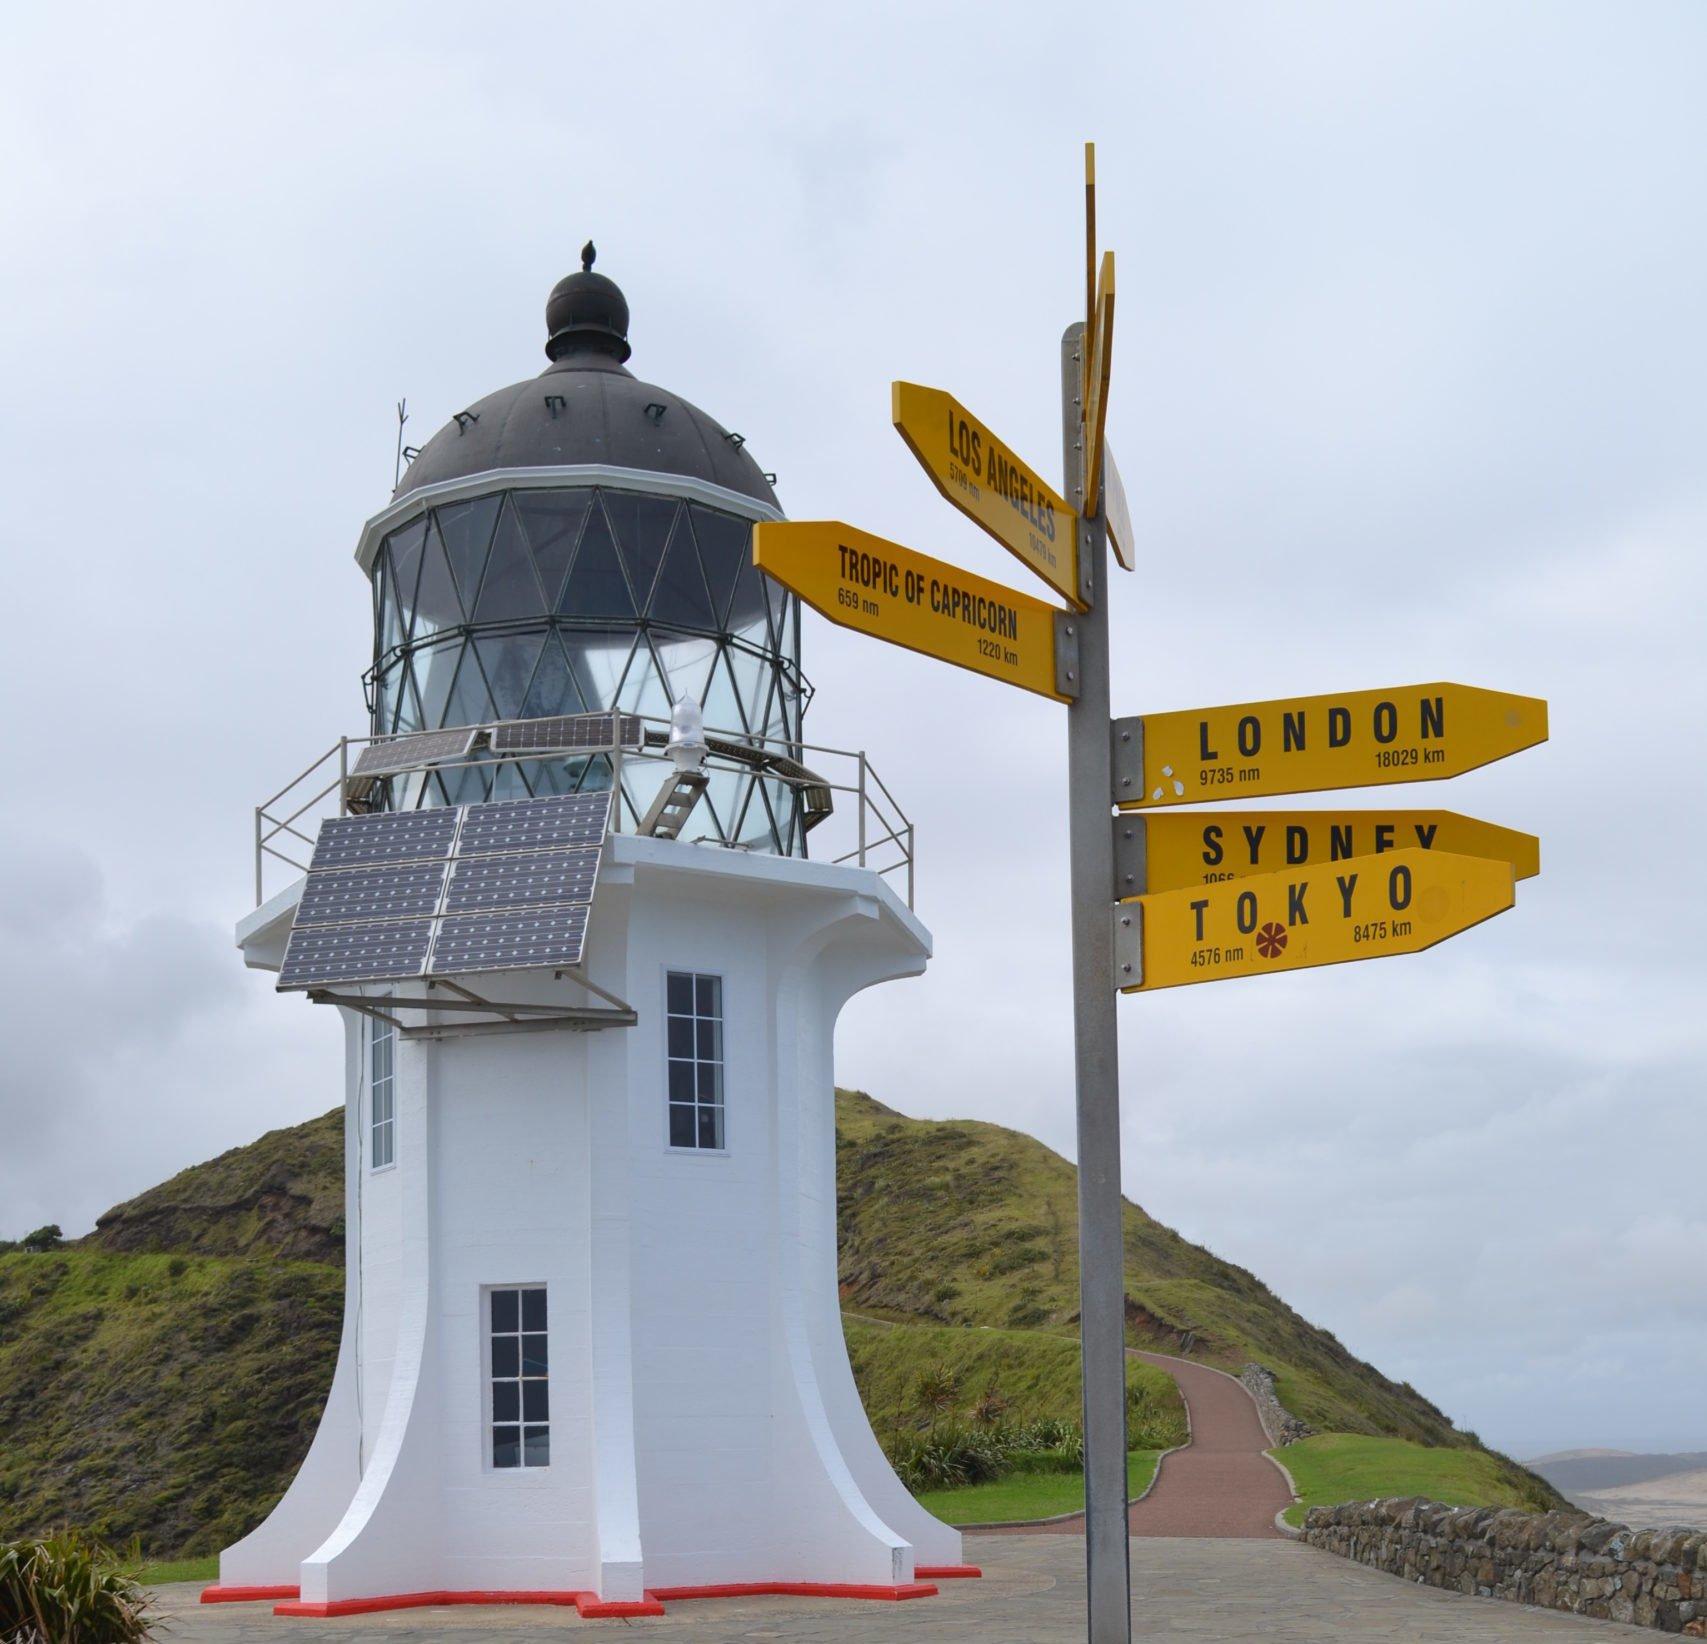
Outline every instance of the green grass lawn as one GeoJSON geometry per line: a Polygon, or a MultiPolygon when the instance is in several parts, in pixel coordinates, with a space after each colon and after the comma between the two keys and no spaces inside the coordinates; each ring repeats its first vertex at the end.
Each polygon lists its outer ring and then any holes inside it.
{"type": "MultiPolygon", "coordinates": [[[[1013,1473],[997,1481],[955,1489],[924,1492],[917,1498],[927,1511],[948,1524],[965,1525],[1051,1517],[1081,1510],[1084,1502],[1082,1471],[1051,1473],[1013,1473]]],[[[1149,1485],[1157,1466],[1158,1450],[1131,1451],[1128,1457],[1128,1496],[1133,1498],[1149,1485]]]]}
{"type": "Polygon", "coordinates": [[[218,1558],[216,1554],[203,1557],[171,1561],[146,1563],[128,1572],[141,1585],[151,1587],[174,1582],[213,1583],[218,1579],[218,1558]]]}
{"type": "Polygon", "coordinates": [[[1549,1504],[1536,1500],[1521,1469],[1489,1452],[1460,1448],[1427,1447],[1399,1439],[1333,1433],[1318,1435],[1272,1452],[1290,1471],[1302,1500],[1286,1511],[1286,1522],[1299,1526],[1306,1508],[1386,1497],[1422,1496],[1452,1506],[1519,1506],[1535,1511],[1549,1504]]]}

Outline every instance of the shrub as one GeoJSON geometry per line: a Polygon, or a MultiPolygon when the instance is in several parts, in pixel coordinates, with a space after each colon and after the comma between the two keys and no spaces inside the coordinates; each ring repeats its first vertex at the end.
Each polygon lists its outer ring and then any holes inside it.
{"type": "Polygon", "coordinates": [[[956,1426],[945,1426],[922,1435],[902,1435],[891,1444],[890,1459],[899,1477],[910,1491],[951,1488],[988,1481],[1002,1476],[1010,1467],[999,1435],[956,1426]]]}
{"type": "Polygon", "coordinates": [[[1077,1423],[1059,1419],[1043,1419],[1010,1427],[1005,1434],[1008,1449],[1021,1452],[1065,1452],[1083,1461],[1083,1434],[1077,1423]]]}
{"type": "Polygon", "coordinates": [[[1151,1390],[1142,1385],[1129,1385],[1127,1392],[1127,1440],[1129,1448],[1163,1450],[1172,1449],[1187,1442],[1188,1430],[1183,1413],[1177,1405],[1160,1406],[1151,1390]]]}
{"type": "Polygon", "coordinates": [[[84,1536],[68,1532],[37,1540],[0,1543],[0,1640],[22,1644],[126,1644],[147,1639],[155,1618],[148,1613],[146,1595],[117,1568],[112,1554],[84,1536]]]}
{"type": "Polygon", "coordinates": [[[926,1416],[933,1433],[940,1418],[952,1412],[960,1398],[960,1382],[957,1374],[946,1364],[937,1364],[921,1371],[915,1380],[913,1395],[915,1406],[926,1416]]]}
{"type": "Polygon", "coordinates": [[[974,1405],[972,1411],[973,1420],[981,1427],[994,1427],[1002,1421],[1010,1407],[1009,1400],[993,1382],[987,1386],[974,1405]]]}
{"type": "Polygon", "coordinates": [[[892,1466],[910,1491],[954,1488],[990,1481],[1016,1471],[1028,1473],[1070,1472],[1083,1468],[1083,1435],[1075,1422],[1044,1420],[1010,1427],[997,1424],[981,1427],[949,1424],[921,1434],[911,1433],[894,1436],[886,1448],[892,1466]]]}
{"type": "Polygon", "coordinates": [[[35,1253],[43,1253],[60,1248],[64,1242],[62,1230],[58,1224],[46,1224],[26,1234],[17,1242],[24,1251],[35,1253]]]}

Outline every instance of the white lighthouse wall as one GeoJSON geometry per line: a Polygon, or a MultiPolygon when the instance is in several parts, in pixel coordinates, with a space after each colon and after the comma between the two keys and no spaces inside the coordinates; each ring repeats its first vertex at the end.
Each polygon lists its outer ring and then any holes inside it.
{"type": "Polygon", "coordinates": [[[433,1167],[438,1214],[434,1231],[441,1409],[438,1414],[446,1536],[440,1563],[444,1587],[565,1590],[595,1587],[598,1563],[593,1479],[588,1189],[590,1160],[585,1037],[561,1032],[447,1040],[436,1047],[433,1167]],[[493,1469],[488,1428],[485,1293],[495,1286],[544,1285],[547,1290],[551,1460],[544,1468],[493,1469]]]}
{"type": "MultiPolygon", "coordinates": [[[[771,862],[625,840],[634,860],[629,916],[629,996],[642,1020],[623,1040],[632,1166],[634,1376],[640,1516],[648,1587],[777,1580],[885,1584],[912,1578],[914,1542],[876,1510],[842,1453],[842,1429],[861,1431],[893,1493],[913,1506],[876,1447],[854,1390],[841,1331],[835,1264],[834,1099],[829,1039],[843,1002],[862,986],[922,969],[927,950],[922,936],[873,896],[849,893],[870,879],[842,872],[815,886],[800,885],[800,865],[771,862]],[[668,1146],[663,988],[672,969],[721,977],[725,1028],[725,1149],[714,1153],[668,1146]]],[[[908,1520],[932,1539],[928,1563],[959,1562],[959,1536],[913,1507],[908,1520]]]]}
{"type": "MultiPolygon", "coordinates": [[[[814,1372],[837,1448],[860,1492],[884,1523],[911,1546],[914,1564],[926,1567],[957,1566],[964,1556],[960,1532],[929,1515],[899,1480],[876,1438],[853,1377],[840,1311],[835,1192],[836,1140],[834,1106],[810,1101],[801,1103],[801,1217],[798,1231],[804,1315],[814,1372]]],[[[843,946],[819,959],[814,987],[800,990],[797,1002],[782,1009],[782,1021],[796,1030],[779,1034],[779,1056],[792,1058],[799,1089],[808,1092],[833,1085],[833,1043],[837,1017],[846,999],[878,979],[869,960],[843,946]]]]}
{"type": "MultiPolygon", "coordinates": [[[[395,1164],[377,1171],[370,1166],[371,1118],[368,1072],[372,1025],[365,1019],[355,1017],[359,1053],[346,1114],[348,1142],[355,1152],[355,1192],[350,1201],[358,1227],[359,1283],[352,1298],[358,1317],[357,1373],[362,1424],[362,1466],[370,1459],[372,1436],[381,1426],[392,1385],[399,1328],[404,1273],[403,1196],[405,1163],[400,1145],[394,1150],[395,1164]]],[[[425,1070],[415,1046],[394,1044],[394,1095],[398,1141],[412,1124],[418,1127],[425,1094],[417,1088],[425,1070]]]]}
{"type": "MultiPolygon", "coordinates": [[[[873,1439],[848,1367],[836,1284],[833,1032],[843,1002],[863,986],[923,969],[929,937],[872,874],[620,835],[610,839],[588,942],[590,975],[636,1008],[637,1026],[585,1035],[552,1030],[399,1042],[395,1047],[396,1165],[369,1169],[365,1039],[352,1029],[347,1116],[352,1287],[338,1382],[305,1472],[267,1525],[227,1554],[226,1584],[288,1583],[283,1558],[300,1559],[301,1600],[314,1604],[432,1591],[595,1592],[608,1601],[638,1599],[646,1589],[779,1581],[886,1585],[911,1579],[915,1565],[959,1563],[959,1536],[912,1503],[873,1439]],[[549,1303],[551,1462],[547,1468],[491,1468],[484,1294],[513,1285],[545,1285],[549,1303]],[[664,980],[671,969],[714,974],[723,979],[725,1145],[719,1152],[671,1149],[668,1134],[664,980]]],[[[538,971],[480,978],[489,997],[561,1002],[577,985],[538,971]]]]}

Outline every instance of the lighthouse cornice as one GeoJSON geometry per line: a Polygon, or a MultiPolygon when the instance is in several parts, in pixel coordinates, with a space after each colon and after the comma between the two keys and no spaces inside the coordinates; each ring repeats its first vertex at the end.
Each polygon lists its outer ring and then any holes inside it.
{"type": "Polygon", "coordinates": [[[738,851],[630,834],[612,834],[608,842],[604,876],[613,885],[634,882],[637,878],[678,876],[698,884],[705,893],[722,886],[732,898],[747,906],[763,901],[767,888],[773,889],[779,901],[814,895],[860,904],[857,911],[891,926],[925,958],[933,952],[930,931],[881,873],[872,868],[833,862],[738,851]]]}
{"type": "Polygon", "coordinates": [[[429,507],[501,491],[519,491],[595,486],[700,502],[754,521],[780,521],[786,517],[781,510],[751,496],[699,477],[608,464],[584,463],[520,468],[497,468],[421,486],[405,494],[366,522],[359,537],[354,557],[364,575],[370,575],[381,544],[389,532],[429,507]]]}

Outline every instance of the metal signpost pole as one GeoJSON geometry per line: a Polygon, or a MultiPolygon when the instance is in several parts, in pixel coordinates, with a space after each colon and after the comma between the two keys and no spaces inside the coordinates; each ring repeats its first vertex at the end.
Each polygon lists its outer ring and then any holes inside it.
{"type": "Polygon", "coordinates": [[[1082,420],[1084,325],[1074,324],[1062,343],[1062,410],[1066,494],[1080,511],[1078,555],[1090,610],[1065,620],[1077,631],[1077,698],[1068,706],[1069,819],[1075,1042],[1088,1629],[1089,1644],[1128,1644],[1130,1637],[1129,1560],[1126,1484],[1124,1249],[1120,1175],[1117,1008],[1111,912],[1114,887],[1106,534],[1101,509],[1082,494],[1086,451],[1082,420]]]}

